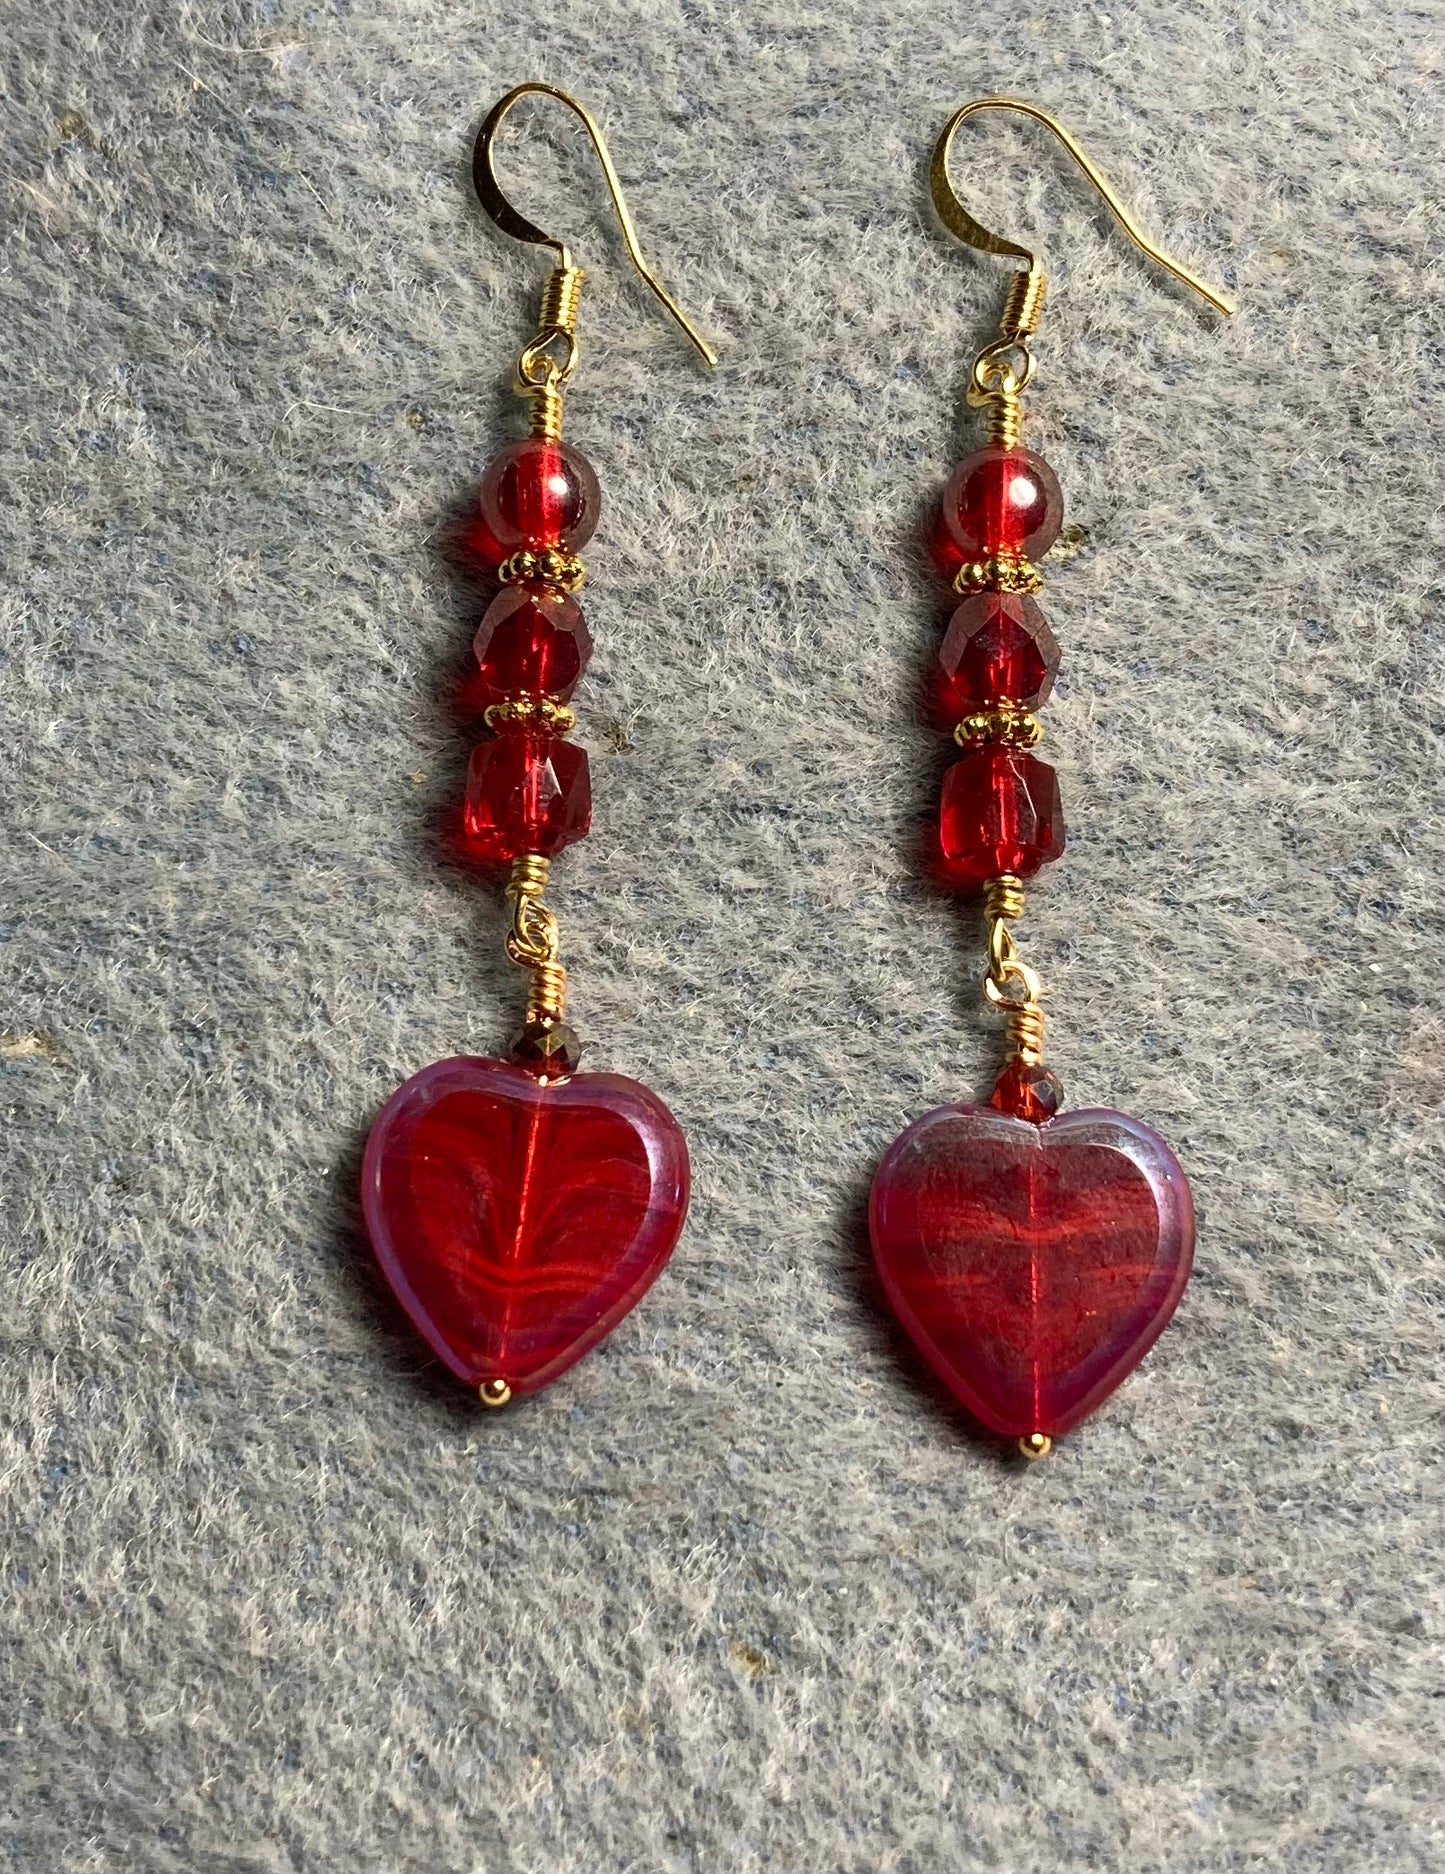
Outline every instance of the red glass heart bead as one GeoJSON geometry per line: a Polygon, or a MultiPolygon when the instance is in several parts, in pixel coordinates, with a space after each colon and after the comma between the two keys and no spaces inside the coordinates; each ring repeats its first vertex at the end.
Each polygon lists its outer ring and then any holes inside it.
{"type": "Polygon", "coordinates": [[[477,514],[482,530],[474,532],[471,544],[481,552],[494,551],[499,561],[520,548],[577,550],[591,538],[600,516],[601,493],[597,477],[585,455],[567,443],[528,437],[503,447],[487,466],[479,488],[477,514]]]}
{"type": "Polygon", "coordinates": [[[981,1106],[946,1106],[923,1115],[892,1144],[875,1177],[869,1211],[874,1257],[888,1298],[920,1352],[955,1397],[983,1424],[1006,1437],[1055,1436],[1079,1423],[1132,1371],[1168,1323],[1188,1282],[1195,1224],[1187,1180],[1166,1144],[1148,1127],[1122,1113],[1084,1109],[1036,1124],[981,1106]]]}
{"type": "Polygon", "coordinates": [[[970,454],[953,469],[943,495],[942,525],[961,562],[998,554],[1018,554],[1037,561],[1058,537],[1063,521],[1063,496],[1056,476],[1043,458],[1026,449],[990,444],[970,454]]]}
{"type": "Polygon", "coordinates": [[[553,588],[537,584],[507,585],[490,603],[473,642],[481,677],[476,693],[479,701],[490,703],[521,694],[548,695],[563,701],[571,695],[592,652],[592,643],[581,607],[570,597],[553,588]]]}
{"type": "Polygon", "coordinates": [[[1031,597],[984,590],[968,597],[953,613],[939,650],[934,683],[934,700],[940,712],[953,722],[982,706],[1007,699],[1031,709],[1042,703],[1051,691],[1061,658],[1058,644],[1038,604],[1031,597]]]}
{"type": "Polygon", "coordinates": [[[474,748],[469,764],[462,820],[468,848],[474,857],[487,862],[508,863],[528,853],[550,857],[589,833],[591,816],[590,775],[586,751],[568,742],[542,735],[507,732],[474,748]]]}
{"type": "Polygon", "coordinates": [[[1052,767],[1026,752],[1000,744],[986,744],[964,755],[945,774],[940,813],[940,841],[943,872],[950,884],[974,889],[1005,873],[1027,878],[1064,851],[1065,833],[1057,777],[1052,767]]]}
{"type": "Polygon", "coordinates": [[[436,1063],[407,1081],[386,1103],[368,1138],[362,1173],[363,1210],[377,1260],[416,1327],[455,1375],[474,1389],[501,1381],[517,1395],[542,1389],[590,1350],[633,1307],[664,1266],[680,1234],[688,1203],[689,1171],[686,1144],[672,1114],[648,1088],[618,1075],[586,1074],[546,1086],[519,1064],[462,1056],[436,1063]]]}

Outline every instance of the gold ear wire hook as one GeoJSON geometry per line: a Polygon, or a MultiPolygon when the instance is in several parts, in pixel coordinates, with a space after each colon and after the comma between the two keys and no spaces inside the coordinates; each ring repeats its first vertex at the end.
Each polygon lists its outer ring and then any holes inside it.
{"type": "MultiPolygon", "coordinates": [[[[557,87],[538,80],[517,85],[496,103],[481,126],[474,149],[473,166],[474,187],[485,211],[500,229],[523,242],[552,248],[559,258],[554,278],[565,274],[573,282],[568,309],[575,321],[576,285],[580,285],[581,271],[575,268],[566,243],[540,229],[508,202],[497,179],[494,164],[494,142],[505,118],[519,100],[529,94],[547,95],[563,104],[581,120],[599,160],[630,260],[653,294],[682,329],[710,368],[716,364],[716,355],[645,261],[603,134],[595,120],[580,102],[557,87]]],[[[544,299],[544,323],[571,336],[571,322],[547,320],[548,301],[544,299]]]]}
{"type": "MultiPolygon", "coordinates": [[[[1043,270],[1036,256],[1027,248],[989,232],[968,213],[955,193],[948,172],[948,161],[954,137],[964,120],[985,110],[1012,110],[1041,124],[1055,136],[1090,181],[1128,236],[1143,252],[1228,317],[1236,310],[1228,300],[1162,251],[1144,235],[1102,175],[1068,131],[1047,112],[1027,102],[1009,97],[988,97],[964,105],[951,116],[935,144],[930,173],[932,198],[939,216],[955,236],[981,251],[1024,259],[1028,269],[1026,278],[1037,302],[1041,305],[1044,281],[1043,270]]],[[[1023,329],[1010,336],[1027,336],[1023,329]]]]}

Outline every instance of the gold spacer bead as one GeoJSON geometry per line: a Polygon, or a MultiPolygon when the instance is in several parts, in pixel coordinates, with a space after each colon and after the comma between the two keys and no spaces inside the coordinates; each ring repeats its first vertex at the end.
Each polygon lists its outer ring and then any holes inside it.
{"type": "Polygon", "coordinates": [[[985,742],[997,742],[1030,749],[1042,740],[1042,725],[1036,716],[1016,703],[1004,700],[991,709],[972,713],[961,721],[954,730],[954,739],[962,747],[967,748],[985,742]]]}
{"type": "Polygon", "coordinates": [[[1018,1440],[1018,1449],[1022,1456],[1031,1461],[1035,1461],[1047,1457],[1052,1450],[1052,1439],[1047,1435],[1040,1432],[1034,1432],[1018,1440]]]}
{"type": "Polygon", "coordinates": [[[968,562],[960,566],[953,580],[954,589],[962,595],[985,590],[996,590],[1014,593],[1031,594],[1042,590],[1044,581],[1034,564],[1021,554],[1007,552],[968,562]]]}
{"type": "Polygon", "coordinates": [[[523,695],[509,698],[489,706],[484,713],[484,721],[493,729],[537,730],[551,735],[566,736],[576,727],[576,715],[570,707],[546,696],[523,695]]]}
{"type": "Polygon", "coordinates": [[[511,555],[498,567],[498,579],[504,583],[521,583],[536,582],[554,586],[569,594],[576,592],[586,580],[585,566],[578,557],[562,550],[550,548],[537,553],[523,547],[511,555]]]}
{"type": "Polygon", "coordinates": [[[503,1379],[495,1378],[483,1382],[479,1388],[479,1396],[483,1405],[492,1408],[498,1408],[507,1404],[512,1396],[511,1386],[503,1379]]]}

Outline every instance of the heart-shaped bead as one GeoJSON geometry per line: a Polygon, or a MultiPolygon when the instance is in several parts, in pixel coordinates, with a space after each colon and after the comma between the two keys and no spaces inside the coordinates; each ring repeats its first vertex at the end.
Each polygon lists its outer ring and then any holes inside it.
{"type": "Polygon", "coordinates": [[[593,1347],[633,1307],[663,1267],[680,1234],[688,1202],[689,1170],[685,1140],[673,1116],[651,1090],[619,1075],[583,1074],[547,1086],[515,1063],[461,1056],[436,1063],[410,1079],[387,1101],[368,1138],[362,1174],[364,1216],[379,1263],[413,1322],[448,1367],[468,1385],[528,1394],[547,1385],[593,1347]]]}
{"type": "Polygon", "coordinates": [[[1195,1220],[1187,1181],[1166,1143],[1141,1122],[1115,1111],[1080,1110],[1036,1124],[986,1107],[948,1106],[926,1113],[893,1142],[874,1179],[869,1216],[875,1261],[890,1302],[923,1356],[960,1402],[985,1425],[1006,1436],[1056,1435],[1077,1424],[1122,1382],[1167,1325],[1188,1282],[1195,1220]]]}

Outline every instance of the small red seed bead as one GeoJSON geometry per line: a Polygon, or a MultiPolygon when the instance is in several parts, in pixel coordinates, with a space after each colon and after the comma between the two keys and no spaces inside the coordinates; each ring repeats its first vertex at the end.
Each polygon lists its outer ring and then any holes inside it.
{"type": "Polygon", "coordinates": [[[481,679],[476,688],[477,701],[487,704],[520,694],[545,695],[564,701],[571,695],[592,652],[592,642],[581,607],[573,599],[549,587],[538,585],[506,586],[489,605],[473,642],[481,679]]]}
{"type": "Polygon", "coordinates": [[[1032,560],[1040,558],[1058,537],[1063,521],[1063,498],[1058,480],[1044,459],[1028,450],[992,444],[970,454],[952,471],[943,496],[941,519],[948,541],[958,558],[956,563],[997,554],[1018,553],[1032,560]]]}
{"type": "Polygon", "coordinates": [[[590,776],[586,751],[564,740],[531,734],[505,734],[474,748],[468,770],[463,822],[469,848],[476,859],[506,864],[528,853],[550,857],[589,833],[591,814],[590,776]]]}
{"type": "Polygon", "coordinates": [[[940,712],[953,720],[983,705],[1009,699],[1028,709],[1041,704],[1050,693],[1060,660],[1059,646],[1037,602],[1026,596],[986,591],[969,596],[953,613],[939,651],[934,673],[933,699],[940,712]]]}
{"type": "Polygon", "coordinates": [[[596,474],[583,454],[565,442],[529,438],[503,447],[487,466],[478,492],[477,525],[467,535],[468,543],[480,554],[495,552],[498,562],[520,548],[576,550],[592,537],[600,514],[601,493],[596,474]]]}
{"type": "Polygon", "coordinates": [[[976,889],[1003,873],[1026,878],[1064,851],[1065,834],[1057,777],[1052,767],[1032,755],[998,744],[985,744],[952,765],[945,776],[940,813],[940,840],[944,872],[950,884],[976,889]]]}

